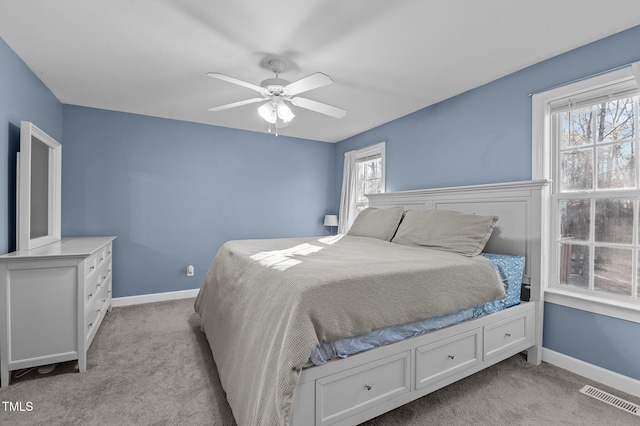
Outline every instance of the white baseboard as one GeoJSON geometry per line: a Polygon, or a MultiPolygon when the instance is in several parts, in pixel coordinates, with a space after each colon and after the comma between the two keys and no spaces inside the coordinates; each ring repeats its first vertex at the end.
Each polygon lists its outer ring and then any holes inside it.
{"type": "Polygon", "coordinates": [[[640,397],[640,381],[583,361],[543,347],[542,356],[542,360],[551,364],[600,383],[637,397],[640,397]]]}
{"type": "Polygon", "coordinates": [[[112,299],[112,307],[118,307],[142,304],[148,303],[165,301],[189,298],[193,298],[197,296],[199,289],[192,289],[190,290],[176,291],[135,296],[123,297],[117,297],[112,299]]]}

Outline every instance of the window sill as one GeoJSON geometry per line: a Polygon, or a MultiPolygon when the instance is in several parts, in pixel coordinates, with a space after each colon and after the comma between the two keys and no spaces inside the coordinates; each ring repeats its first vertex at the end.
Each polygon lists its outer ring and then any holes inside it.
{"type": "Polygon", "coordinates": [[[545,290],[544,298],[545,302],[553,303],[598,314],[612,317],[629,321],[636,323],[640,323],[640,305],[617,300],[605,299],[585,294],[578,293],[555,288],[549,288],[545,290]]]}

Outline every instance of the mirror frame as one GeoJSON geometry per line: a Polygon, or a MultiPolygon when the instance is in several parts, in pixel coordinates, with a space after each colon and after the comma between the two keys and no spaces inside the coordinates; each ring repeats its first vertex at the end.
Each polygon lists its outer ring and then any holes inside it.
{"type": "Polygon", "coordinates": [[[18,154],[17,191],[16,240],[17,250],[28,250],[61,240],[61,169],[62,145],[32,123],[24,121],[21,124],[20,150],[18,154]],[[31,200],[32,184],[32,143],[34,138],[49,147],[48,163],[47,189],[48,203],[48,221],[47,234],[41,237],[31,238],[31,230],[32,204],[31,200]]]}

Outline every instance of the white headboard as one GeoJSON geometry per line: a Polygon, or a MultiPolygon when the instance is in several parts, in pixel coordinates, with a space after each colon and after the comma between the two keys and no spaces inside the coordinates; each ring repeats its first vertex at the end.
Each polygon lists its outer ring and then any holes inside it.
{"type": "Polygon", "coordinates": [[[523,255],[526,259],[523,283],[530,285],[530,300],[538,303],[538,315],[537,334],[541,337],[543,290],[542,280],[546,275],[547,263],[542,255],[543,241],[548,234],[544,220],[543,210],[547,208],[545,201],[550,182],[545,180],[493,184],[417,190],[367,195],[371,207],[392,207],[401,206],[408,210],[452,210],[471,214],[494,215],[499,217],[491,237],[484,250],[489,253],[523,255]]]}
{"type": "Polygon", "coordinates": [[[533,277],[535,284],[539,283],[540,256],[540,243],[542,236],[542,193],[548,185],[548,181],[525,181],[510,183],[468,186],[408,191],[368,195],[371,207],[388,207],[401,206],[408,210],[451,210],[480,215],[494,215],[499,217],[491,237],[484,250],[489,253],[521,255],[526,257],[525,275],[523,282],[530,283],[533,277]]]}

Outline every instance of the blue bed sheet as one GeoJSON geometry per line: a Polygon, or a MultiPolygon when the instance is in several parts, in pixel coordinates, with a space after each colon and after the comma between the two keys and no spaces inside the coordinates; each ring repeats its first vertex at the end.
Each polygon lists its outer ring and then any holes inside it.
{"type": "Polygon", "coordinates": [[[501,277],[505,290],[505,298],[461,311],[438,317],[430,318],[407,324],[389,327],[373,331],[363,335],[347,338],[334,342],[321,343],[310,355],[310,363],[314,365],[322,365],[332,359],[341,358],[379,346],[390,344],[404,339],[436,330],[490,313],[496,312],[519,303],[522,278],[526,258],[522,256],[516,256],[484,253],[484,256],[489,259],[501,277]]]}

